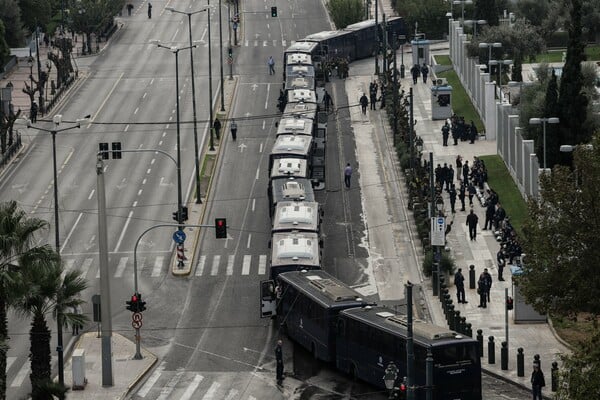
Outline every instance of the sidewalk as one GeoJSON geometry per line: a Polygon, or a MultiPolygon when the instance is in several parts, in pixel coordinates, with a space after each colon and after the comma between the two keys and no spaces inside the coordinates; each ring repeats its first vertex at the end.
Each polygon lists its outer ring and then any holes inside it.
{"type": "MultiPolygon", "coordinates": [[[[551,362],[556,361],[560,364],[558,354],[570,351],[556,338],[550,324],[515,324],[512,320],[513,311],[509,312],[509,369],[503,372],[500,367],[500,343],[507,340],[505,330],[505,287],[509,292],[509,296],[513,296],[512,281],[509,268],[505,268],[503,283],[497,280],[496,254],[499,247],[491,231],[481,231],[486,214],[478,199],[474,199],[474,209],[479,218],[477,241],[469,241],[466,219],[468,209],[463,213],[457,209],[451,231],[447,237],[449,247],[458,267],[462,267],[466,280],[465,285],[468,304],[455,304],[455,306],[472,326],[474,338],[478,329],[483,330],[484,344],[483,369],[492,374],[526,388],[530,387],[529,380],[534,355],[539,354],[542,367],[546,374],[547,386],[545,393],[549,393],[551,362]],[[475,289],[468,289],[469,265],[474,265],[477,278],[484,268],[488,269],[494,280],[491,292],[491,301],[486,309],[478,308],[478,296],[475,289]],[[525,377],[518,377],[516,370],[516,354],[519,347],[524,348],[525,362],[525,377]],[[490,336],[494,336],[496,364],[488,364],[488,341],[490,336]]],[[[479,155],[496,155],[496,142],[492,140],[479,140],[472,144],[461,142],[456,146],[442,146],[441,128],[444,121],[432,121],[431,116],[431,99],[430,82],[413,85],[411,78],[401,79],[401,89],[407,90],[412,86],[414,94],[414,117],[418,121],[415,127],[416,134],[424,140],[423,158],[428,159],[429,152],[433,152],[435,167],[438,163],[454,165],[457,154],[470,162],[479,155]]],[[[366,146],[357,139],[357,159],[361,161],[358,170],[365,197],[369,198],[369,193],[381,186],[396,186],[387,197],[389,216],[395,213],[390,207],[403,207],[395,196],[398,192],[407,199],[404,179],[390,181],[386,173],[362,160],[371,158],[382,159],[387,156],[381,152],[392,152],[392,133],[383,111],[369,111],[362,121],[352,123],[355,134],[367,124],[372,125],[372,135],[386,136],[380,141],[391,145],[388,149],[381,149],[371,145],[366,146]],[[368,182],[369,190],[363,184],[363,175],[368,182]]],[[[403,292],[401,286],[397,286],[394,294],[389,282],[403,277],[410,262],[405,243],[396,243],[396,253],[385,253],[385,246],[378,242],[374,234],[369,233],[370,246],[375,249],[376,255],[386,261],[387,274],[382,274],[375,265],[374,271],[381,300],[395,299],[403,292]]],[[[368,84],[374,79],[372,59],[352,63],[346,85],[350,104],[356,104],[355,94],[368,91],[368,84]]],[[[439,326],[448,326],[439,299],[432,295],[431,279],[421,276],[421,284],[428,303],[432,321],[439,326]]],[[[413,232],[413,248],[421,253],[417,235],[413,232]]],[[[449,286],[452,299],[456,303],[456,292],[451,278],[449,286]]],[[[378,221],[373,222],[367,214],[369,226],[380,226],[378,221]]],[[[445,193],[446,210],[450,210],[448,195],[445,193]]],[[[402,225],[398,219],[391,218],[392,225],[402,225]]],[[[369,200],[365,199],[362,204],[368,204],[369,200]]],[[[402,241],[409,240],[405,236],[402,241]]]]}

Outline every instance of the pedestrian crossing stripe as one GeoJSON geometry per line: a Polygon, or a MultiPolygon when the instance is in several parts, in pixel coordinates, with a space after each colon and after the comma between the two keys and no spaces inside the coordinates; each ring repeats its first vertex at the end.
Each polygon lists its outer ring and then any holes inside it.
{"type": "Polygon", "coordinates": [[[218,389],[221,385],[219,382],[213,382],[211,385],[203,398],[203,400],[211,400],[216,399],[216,397],[218,389]]]}
{"type": "Polygon", "coordinates": [[[161,392],[157,400],[167,400],[183,376],[185,372],[184,370],[179,370],[167,383],[161,390],[161,392]]]}
{"type": "Polygon", "coordinates": [[[114,277],[119,278],[123,276],[123,273],[127,264],[128,257],[124,257],[120,258],[114,277]]]}
{"type": "Polygon", "coordinates": [[[242,270],[242,275],[249,275],[251,262],[251,256],[249,255],[245,255],[243,259],[242,270]]]}
{"type": "Polygon", "coordinates": [[[203,255],[199,257],[199,260],[196,269],[196,276],[201,276],[203,273],[206,260],[206,256],[204,255],[203,255]]]}
{"type": "Polygon", "coordinates": [[[13,363],[16,361],[17,357],[7,357],[7,362],[6,371],[8,371],[13,363]]]}
{"type": "Polygon", "coordinates": [[[30,371],[30,362],[26,361],[16,375],[10,386],[13,387],[20,387],[30,371]]]}
{"type": "Polygon", "coordinates": [[[145,397],[156,383],[165,368],[165,361],[163,361],[156,369],[144,384],[141,389],[136,394],[140,397],[145,397]]]}
{"type": "Polygon", "coordinates": [[[180,398],[180,400],[190,400],[204,378],[204,377],[198,374],[197,373],[194,377],[193,381],[191,383],[180,398]]]}
{"type": "Polygon", "coordinates": [[[157,277],[160,276],[164,260],[164,257],[162,256],[157,256],[155,260],[155,261],[151,276],[153,277],[157,277]]]}
{"type": "Polygon", "coordinates": [[[211,270],[211,274],[212,276],[216,276],[218,274],[218,270],[221,256],[220,255],[216,255],[213,257],[213,261],[211,270]]]}
{"type": "Polygon", "coordinates": [[[233,275],[234,264],[235,260],[235,255],[229,255],[228,257],[227,268],[226,273],[228,276],[233,275]]]}
{"type": "Polygon", "coordinates": [[[267,259],[266,255],[261,255],[259,256],[258,273],[260,275],[264,275],[266,271],[266,265],[267,259]]]}
{"type": "Polygon", "coordinates": [[[86,258],[83,263],[81,268],[82,274],[82,276],[87,276],[87,275],[92,264],[93,260],[92,258],[86,258]]]}

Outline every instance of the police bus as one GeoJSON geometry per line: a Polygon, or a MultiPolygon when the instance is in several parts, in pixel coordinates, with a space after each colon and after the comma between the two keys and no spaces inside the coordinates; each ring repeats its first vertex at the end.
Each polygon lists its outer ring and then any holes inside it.
{"type": "Polygon", "coordinates": [[[285,116],[277,123],[277,131],[276,136],[287,134],[299,135],[314,136],[316,135],[316,129],[315,129],[317,125],[313,119],[309,117],[305,117],[301,115],[285,116]]]}
{"type": "Polygon", "coordinates": [[[276,160],[283,158],[289,159],[293,158],[306,160],[310,165],[311,157],[311,153],[313,149],[312,137],[303,135],[281,135],[277,137],[269,156],[269,169],[271,170],[276,160]]]}
{"type": "MultiPolygon", "coordinates": [[[[382,378],[388,365],[391,361],[399,368],[399,377],[406,376],[406,355],[407,321],[405,315],[397,315],[387,308],[379,306],[349,309],[340,312],[337,323],[336,350],[336,368],[380,388],[385,388],[382,378]]],[[[416,399],[424,400],[426,396],[426,364],[427,350],[431,351],[433,359],[433,400],[481,400],[481,368],[477,341],[444,328],[418,320],[413,320],[413,327],[415,370],[416,399]]]]}
{"type": "Polygon", "coordinates": [[[276,309],[277,321],[288,336],[301,346],[310,351],[314,358],[329,362],[335,360],[336,349],[335,340],[338,314],[344,309],[363,306],[367,304],[360,294],[326,272],[321,270],[281,273],[276,280],[278,299],[276,309]]]}
{"type": "Polygon", "coordinates": [[[315,200],[314,192],[312,186],[312,182],[308,179],[291,177],[286,179],[278,179],[273,181],[268,189],[268,193],[270,208],[270,215],[273,216],[277,204],[288,201],[292,201],[303,202],[303,201],[314,202],[315,200]]]}
{"type": "Polygon", "coordinates": [[[313,232],[280,232],[272,234],[272,240],[270,244],[272,249],[270,263],[270,275],[271,279],[275,279],[280,273],[292,271],[313,270],[321,268],[321,244],[318,234],[313,232]]]}
{"type": "Polygon", "coordinates": [[[284,83],[284,89],[285,91],[297,89],[301,89],[316,90],[315,71],[313,65],[288,65],[286,68],[286,77],[284,83]]]}
{"type": "Polygon", "coordinates": [[[287,201],[285,202],[280,202],[276,207],[273,219],[272,229],[272,233],[285,232],[296,232],[294,231],[305,232],[320,233],[320,226],[323,214],[317,202],[303,202],[287,201]]]}

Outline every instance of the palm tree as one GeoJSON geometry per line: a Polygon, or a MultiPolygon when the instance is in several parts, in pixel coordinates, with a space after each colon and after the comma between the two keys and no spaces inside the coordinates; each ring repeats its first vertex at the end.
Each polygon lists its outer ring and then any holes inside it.
{"type": "MultiPolygon", "coordinates": [[[[15,200],[0,204],[0,342],[8,343],[8,335],[7,308],[13,300],[14,294],[9,290],[15,283],[16,272],[20,269],[18,261],[21,257],[27,254],[31,256],[37,255],[44,260],[52,262],[44,258],[50,249],[48,246],[38,246],[37,237],[40,232],[48,226],[47,222],[36,218],[28,218],[26,213],[19,209],[15,200]]],[[[5,351],[0,351],[0,400],[4,400],[6,396],[6,376],[7,356],[5,351]]]]}
{"type": "Polygon", "coordinates": [[[40,400],[51,399],[48,389],[51,382],[51,349],[50,345],[51,333],[47,323],[46,316],[50,313],[64,327],[71,325],[82,325],[86,320],[85,316],[66,310],[72,310],[83,303],[80,297],[81,292],[87,288],[86,280],[81,276],[82,272],[77,270],[70,271],[65,273],[59,258],[55,257],[55,262],[52,266],[40,265],[43,261],[36,257],[32,258],[25,256],[20,261],[21,266],[19,285],[21,294],[12,306],[18,315],[32,318],[30,333],[31,348],[30,348],[32,400],[40,400]]]}

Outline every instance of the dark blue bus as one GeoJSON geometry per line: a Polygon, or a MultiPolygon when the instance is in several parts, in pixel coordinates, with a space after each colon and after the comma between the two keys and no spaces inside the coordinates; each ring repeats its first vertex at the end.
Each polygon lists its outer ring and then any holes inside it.
{"type": "MultiPolygon", "coordinates": [[[[336,367],[341,370],[355,377],[368,382],[377,387],[385,388],[383,378],[388,363],[393,361],[399,370],[398,377],[406,376],[406,339],[407,335],[406,316],[395,314],[389,309],[381,306],[345,309],[339,313],[336,340],[336,367]]],[[[469,337],[465,337],[447,329],[415,319],[413,323],[413,331],[415,366],[415,384],[418,388],[415,393],[416,399],[421,400],[426,399],[426,362],[427,350],[431,349],[434,367],[433,376],[433,400],[481,400],[481,368],[477,341],[469,337]]]]}

